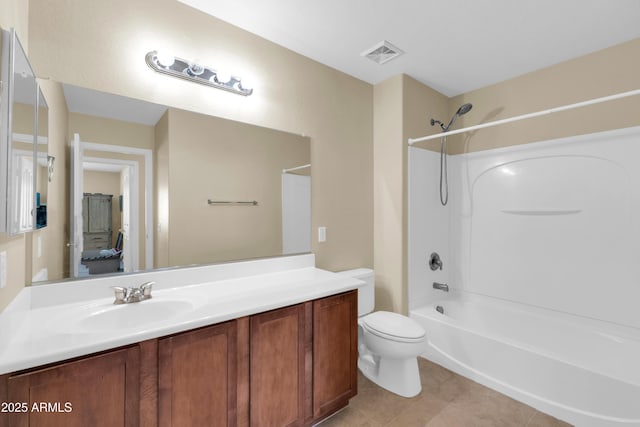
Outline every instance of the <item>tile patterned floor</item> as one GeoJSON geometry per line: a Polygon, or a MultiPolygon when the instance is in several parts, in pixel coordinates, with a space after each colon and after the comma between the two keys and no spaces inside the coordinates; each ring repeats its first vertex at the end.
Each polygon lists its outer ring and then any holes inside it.
{"type": "Polygon", "coordinates": [[[348,407],[322,423],[319,427],[547,427],[558,427],[570,425],[538,411],[533,408],[456,374],[424,359],[419,358],[420,371],[423,390],[418,396],[409,399],[400,397],[378,387],[359,373],[358,395],[352,399],[348,407]]]}

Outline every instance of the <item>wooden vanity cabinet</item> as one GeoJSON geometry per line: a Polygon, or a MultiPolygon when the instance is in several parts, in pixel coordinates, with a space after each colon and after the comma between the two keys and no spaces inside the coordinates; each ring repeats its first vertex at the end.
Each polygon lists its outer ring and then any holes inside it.
{"type": "Polygon", "coordinates": [[[250,335],[250,427],[261,427],[307,426],[317,422],[348,404],[349,399],[357,394],[357,294],[355,290],[345,293],[252,316],[250,335]]]}
{"type": "Polygon", "coordinates": [[[354,397],[357,393],[357,295],[355,291],[345,293],[313,301],[313,420],[319,420],[341,408],[347,405],[350,398],[354,397]]]}
{"type": "Polygon", "coordinates": [[[0,376],[0,402],[27,402],[27,412],[0,413],[0,427],[113,426],[133,427],[204,426],[275,427],[312,425],[344,406],[357,393],[357,292],[352,291],[341,294],[139,343],[134,345],[29,371],[0,376]],[[43,411],[33,410],[35,403],[38,410],[43,402],[43,411]]]}
{"type": "Polygon", "coordinates": [[[6,380],[6,397],[1,400],[8,405],[3,409],[10,411],[0,414],[0,424],[4,427],[66,427],[103,426],[107,427],[120,426],[139,426],[140,380],[140,351],[138,346],[133,346],[29,372],[10,375],[6,380]],[[14,405],[22,405],[21,409],[14,405]]]}
{"type": "Polygon", "coordinates": [[[304,303],[251,316],[250,321],[250,368],[249,372],[250,384],[250,427],[287,427],[302,426],[304,422],[305,374],[305,356],[304,349],[305,328],[304,303]]]}
{"type": "Polygon", "coordinates": [[[159,339],[158,344],[158,423],[159,427],[182,426],[212,426],[229,427],[237,425],[236,419],[237,399],[236,391],[237,361],[237,321],[231,321],[220,324],[159,339]]]}

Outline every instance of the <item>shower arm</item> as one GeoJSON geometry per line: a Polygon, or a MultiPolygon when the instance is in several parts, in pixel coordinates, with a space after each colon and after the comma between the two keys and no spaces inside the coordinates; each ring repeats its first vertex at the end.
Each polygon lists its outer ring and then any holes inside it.
{"type": "Polygon", "coordinates": [[[549,109],[521,115],[482,124],[472,126],[452,131],[445,131],[445,132],[418,138],[409,138],[407,143],[411,146],[419,142],[440,138],[444,135],[446,136],[459,134],[490,127],[522,120],[569,110],[582,107],[632,96],[640,95],[640,89],[630,91],[581,102],[566,105],[549,109]]]}

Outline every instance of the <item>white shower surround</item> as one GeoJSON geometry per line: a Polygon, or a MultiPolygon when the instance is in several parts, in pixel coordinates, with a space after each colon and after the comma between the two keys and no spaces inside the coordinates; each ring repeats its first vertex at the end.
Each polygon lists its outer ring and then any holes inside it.
{"type": "Polygon", "coordinates": [[[411,315],[425,325],[430,344],[426,357],[557,417],[578,425],[595,426],[640,425],[640,316],[640,187],[640,169],[634,165],[640,157],[640,126],[449,157],[450,203],[442,208],[438,195],[439,154],[413,147],[409,149],[409,304],[411,315]],[[426,262],[432,251],[441,253],[444,270],[432,272],[426,262]],[[432,281],[449,283],[449,295],[431,288],[432,281]],[[444,317],[434,310],[437,303],[445,309],[444,317]],[[604,390],[610,401],[597,398],[604,390]]]}

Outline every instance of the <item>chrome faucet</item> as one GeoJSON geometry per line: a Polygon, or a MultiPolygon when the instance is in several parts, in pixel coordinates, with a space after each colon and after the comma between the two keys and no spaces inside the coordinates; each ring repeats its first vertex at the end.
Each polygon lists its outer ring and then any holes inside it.
{"type": "Polygon", "coordinates": [[[449,291],[449,288],[447,284],[439,283],[437,282],[433,282],[433,288],[447,292],[449,291]]]}
{"type": "Polygon", "coordinates": [[[121,304],[134,303],[149,299],[152,297],[151,294],[152,286],[155,282],[151,281],[143,284],[138,287],[133,287],[129,288],[117,286],[113,286],[115,297],[114,304],[121,304]]]}

